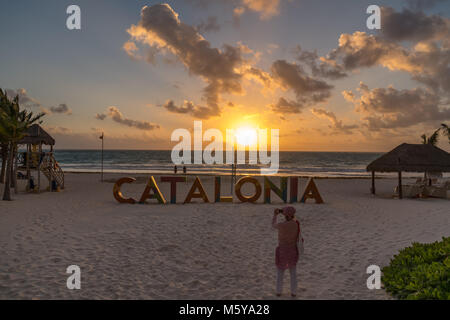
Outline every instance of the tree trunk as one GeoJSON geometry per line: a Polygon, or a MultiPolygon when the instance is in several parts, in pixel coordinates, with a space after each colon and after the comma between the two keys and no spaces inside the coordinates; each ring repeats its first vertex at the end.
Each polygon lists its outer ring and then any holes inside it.
{"type": "Polygon", "coordinates": [[[14,162],[13,160],[14,165],[13,178],[14,191],[17,195],[18,191],[17,174],[18,164],[18,147],[17,143],[14,147],[14,162]]]}
{"type": "Polygon", "coordinates": [[[11,146],[12,154],[12,162],[11,173],[10,184],[10,188],[15,188],[15,181],[14,177],[15,171],[15,167],[14,162],[15,164],[16,150],[16,146],[14,145],[11,146]]]}
{"type": "Polygon", "coordinates": [[[1,143],[1,153],[2,163],[0,175],[0,183],[4,183],[5,181],[5,177],[6,169],[8,154],[8,144],[6,143],[1,143]]]}
{"type": "Polygon", "coordinates": [[[7,201],[11,201],[11,194],[10,185],[12,173],[13,160],[12,143],[10,143],[10,147],[9,149],[10,151],[8,155],[8,160],[6,172],[6,179],[5,183],[4,188],[3,200],[7,201]]]}

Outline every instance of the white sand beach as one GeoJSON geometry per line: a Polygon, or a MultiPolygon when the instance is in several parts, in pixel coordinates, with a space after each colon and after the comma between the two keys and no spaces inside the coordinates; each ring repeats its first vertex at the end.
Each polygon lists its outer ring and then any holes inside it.
{"type": "MultiPolygon", "coordinates": [[[[66,190],[58,193],[24,194],[13,195],[15,202],[0,201],[0,299],[275,299],[275,277],[274,252],[277,242],[276,234],[271,227],[272,210],[283,205],[278,201],[270,205],[241,203],[156,205],[130,205],[117,203],[112,196],[113,183],[100,183],[98,174],[66,174],[66,190]],[[81,267],[81,290],[68,290],[66,268],[75,264],[81,267]]],[[[295,204],[305,240],[305,253],[298,265],[299,286],[297,299],[391,299],[383,290],[368,290],[366,284],[366,268],[373,263],[383,268],[397,251],[414,242],[432,242],[450,235],[450,201],[441,199],[393,199],[389,197],[397,181],[393,179],[377,179],[378,196],[369,195],[370,179],[321,179],[316,181],[326,204],[295,204]]],[[[141,182],[122,188],[127,196],[139,198],[146,185],[141,182]]],[[[201,177],[202,182],[213,200],[213,177],[201,177]]],[[[178,184],[178,202],[183,200],[192,181],[187,184],[178,184]]],[[[161,183],[160,187],[166,198],[170,200],[168,183],[161,183]]],[[[291,299],[288,289],[288,275],[286,275],[284,293],[281,299],[291,299]]],[[[109,174],[105,178],[113,180],[122,176],[109,174]]],[[[224,181],[223,193],[229,192],[229,185],[224,181]]],[[[300,191],[307,180],[300,179],[300,191]]]]}

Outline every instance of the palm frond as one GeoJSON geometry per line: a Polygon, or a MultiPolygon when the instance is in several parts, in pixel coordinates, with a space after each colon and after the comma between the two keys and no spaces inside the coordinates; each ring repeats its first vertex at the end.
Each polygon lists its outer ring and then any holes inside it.
{"type": "Polygon", "coordinates": [[[426,134],[424,134],[421,136],[422,140],[422,144],[427,144],[427,138],[426,134]]]}
{"type": "Polygon", "coordinates": [[[449,145],[450,143],[450,126],[446,124],[442,123],[441,126],[441,128],[443,132],[443,134],[447,136],[449,141],[449,145]]]}
{"type": "Polygon", "coordinates": [[[432,145],[435,146],[436,146],[439,140],[439,138],[440,128],[436,130],[428,139],[427,143],[432,145]]]}

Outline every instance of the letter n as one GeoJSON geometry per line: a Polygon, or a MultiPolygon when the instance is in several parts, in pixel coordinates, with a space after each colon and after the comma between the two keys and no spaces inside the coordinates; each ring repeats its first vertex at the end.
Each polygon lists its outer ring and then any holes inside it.
{"type": "Polygon", "coordinates": [[[298,177],[290,177],[290,203],[296,203],[298,200],[298,177]]]}
{"type": "Polygon", "coordinates": [[[280,177],[280,188],[277,187],[268,177],[264,177],[264,203],[271,203],[271,191],[273,191],[285,204],[287,201],[287,177],[280,177]]]}

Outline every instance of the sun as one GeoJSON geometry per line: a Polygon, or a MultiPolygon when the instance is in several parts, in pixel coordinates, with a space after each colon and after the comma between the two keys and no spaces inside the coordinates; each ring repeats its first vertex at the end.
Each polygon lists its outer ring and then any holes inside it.
{"type": "Polygon", "coordinates": [[[252,146],[257,144],[257,133],[255,129],[246,127],[242,127],[237,129],[235,134],[237,143],[240,145],[245,146],[252,146]]]}

